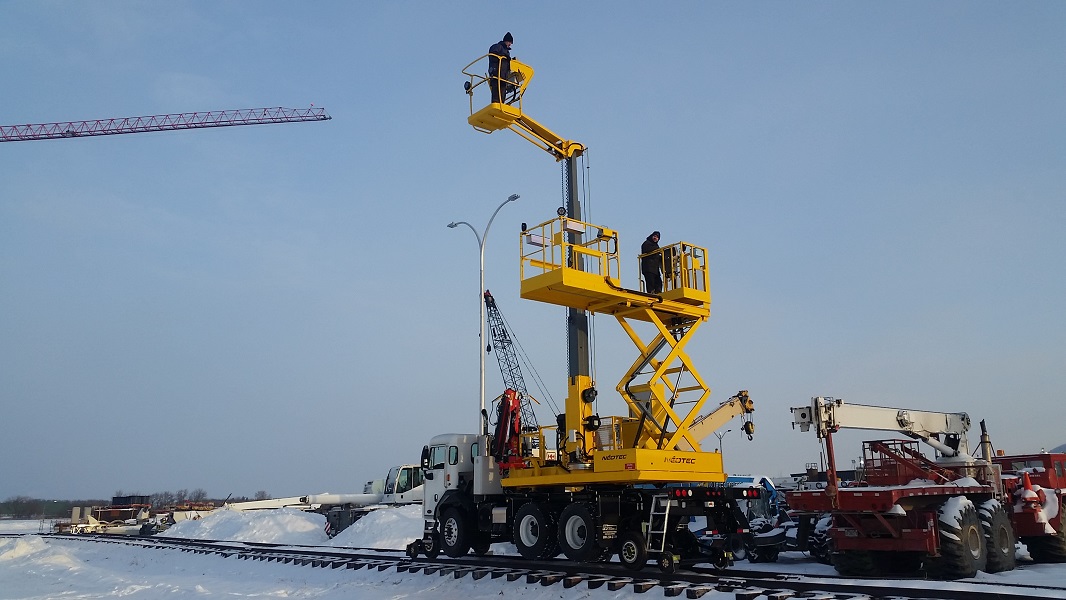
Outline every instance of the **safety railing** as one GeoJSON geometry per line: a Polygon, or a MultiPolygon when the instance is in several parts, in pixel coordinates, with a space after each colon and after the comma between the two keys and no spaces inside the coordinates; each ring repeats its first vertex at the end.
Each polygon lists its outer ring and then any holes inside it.
{"type": "Polygon", "coordinates": [[[615,231],[566,217],[560,217],[525,230],[521,233],[521,281],[552,271],[565,268],[582,271],[609,279],[614,286],[619,286],[619,266],[617,236],[615,231]]]}
{"type": "MultiPolygon", "coordinates": [[[[707,249],[684,242],[677,242],[646,254],[638,255],[638,271],[643,272],[641,268],[646,257],[654,257],[658,264],[663,281],[663,294],[674,290],[692,290],[706,293],[709,289],[708,274],[707,249]]],[[[648,292],[647,285],[642,276],[641,281],[641,291],[648,292]]]]}
{"type": "Polygon", "coordinates": [[[500,55],[485,54],[473,61],[463,68],[462,72],[468,79],[464,84],[464,89],[469,97],[471,116],[476,112],[474,101],[475,90],[484,85],[490,101],[485,103],[479,102],[478,109],[495,99],[492,95],[493,85],[498,90],[499,102],[510,105],[516,105],[520,114],[522,97],[533,76],[533,68],[514,59],[509,60],[510,68],[506,76],[498,75],[490,75],[487,71],[488,63],[494,60],[508,60],[500,55]],[[486,72],[479,72],[478,64],[485,64],[486,72]]]}

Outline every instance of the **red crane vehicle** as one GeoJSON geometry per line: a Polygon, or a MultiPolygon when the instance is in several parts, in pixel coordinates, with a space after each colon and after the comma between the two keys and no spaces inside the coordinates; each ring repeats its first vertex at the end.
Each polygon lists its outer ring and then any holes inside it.
{"type": "Polygon", "coordinates": [[[1066,519],[1063,515],[1066,492],[1066,454],[993,455],[992,445],[982,420],[979,458],[971,457],[966,437],[971,422],[967,413],[947,413],[847,404],[837,398],[815,397],[809,405],[792,408],[794,422],[803,432],[812,429],[825,442],[829,484],[822,490],[788,492],[789,507],[811,518],[827,512],[833,516],[828,532],[831,562],[841,574],[865,576],[919,571],[922,567],[931,578],[948,579],[974,577],[979,570],[991,573],[1015,569],[1015,540],[1025,543],[1034,562],[1066,562],[1066,519]],[[854,485],[838,487],[832,434],[844,428],[895,431],[912,439],[864,441],[861,476],[854,485]],[[920,451],[918,439],[936,450],[932,460],[920,451]]]}

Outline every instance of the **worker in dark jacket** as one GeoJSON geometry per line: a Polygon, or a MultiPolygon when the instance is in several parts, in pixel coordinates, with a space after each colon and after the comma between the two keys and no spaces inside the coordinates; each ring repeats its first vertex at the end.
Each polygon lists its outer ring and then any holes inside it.
{"type": "Polygon", "coordinates": [[[512,33],[507,32],[501,41],[494,44],[489,48],[489,67],[488,71],[491,94],[493,103],[500,103],[511,86],[507,82],[510,77],[510,51],[513,41],[512,33]]]}
{"type": "Polygon", "coordinates": [[[662,266],[662,255],[658,252],[660,235],[660,231],[653,231],[642,244],[641,249],[641,271],[645,281],[646,289],[647,293],[658,294],[662,292],[663,281],[661,272],[662,266]]]}

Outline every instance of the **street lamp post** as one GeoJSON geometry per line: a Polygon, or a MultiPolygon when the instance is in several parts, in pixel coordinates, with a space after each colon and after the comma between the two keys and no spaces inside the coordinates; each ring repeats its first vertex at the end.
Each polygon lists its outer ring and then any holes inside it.
{"type": "Polygon", "coordinates": [[[446,225],[450,228],[455,228],[460,225],[465,225],[473,232],[478,242],[480,259],[480,285],[478,301],[479,309],[479,338],[480,387],[479,392],[480,403],[478,435],[487,432],[485,392],[485,356],[486,352],[484,340],[485,320],[485,306],[484,299],[485,283],[484,252],[489,230],[494,219],[503,206],[520,198],[519,194],[512,194],[497,207],[488,221],[482,234],[478,234],[477,230],[469,223],[465,221],[452,222],[446,225]]]}
{"type": "Polygon", "coordinates": [[[723,432],[714,432],[715,436],[719,439],[719,453],[721,456],[722,452],[722,440],[724,436],[733,430],[728,429],[723,432]]]}

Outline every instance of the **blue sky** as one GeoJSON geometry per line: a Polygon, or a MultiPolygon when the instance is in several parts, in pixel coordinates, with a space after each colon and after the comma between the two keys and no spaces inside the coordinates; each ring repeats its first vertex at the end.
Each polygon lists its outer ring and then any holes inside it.
{"type": "MultiPolygon", "coordinates": [[[[486,283],[557,401],[563,399],[566,365],[563,309],[518,299],[517,230],[551,218],[561,201],[559,165],[511,132],[482,135],[470,129],[460,69],[511,30],[515,56],[537,69],[524,103],[532,117],[588,147],[589,220],[620,231],[625,285],[636,287],[638,245],[652,229],[710,249],[713,315],[688,348],[718,402],[745,388],[756,402],[756,438],[749,442],[734,430],[723,438],[727,471],[784,474],[819,459],[814,435],[791,431],[789,408],[825,394],[860,403],[969,413],[987,424],[996,447],[1024,453],[1064,442],[1066,266],[1066,5],[1056,2],[735,3],[541,2],[536,3],[2,2],[0,12],[8,33],[0,41],[0,121],[3,125],[267,106],[324,107],[334,118],[327,122],[0,144],[0,496],[79,497],[200,487],[213,496],[354,491],[395,463],[413,462],[432,434],[471,429],[477,421],[477,246],[469,230],[444,227],[455,219],[482,226],[497,205],[513,192],[523,197],[499,212],[488,241],[486,283]]],[[[612,318],[596,319],[599,388],[612,390],[636,353],[612,318]]],[[[863,433],[844,435],[837,452],[857,458],[863,433]]],[[[601,392],[600,414],[622,414],[622,400],[601,392]]],[[[489,356],[488,394],[499,393],[500,378],[489,356]]]]}

